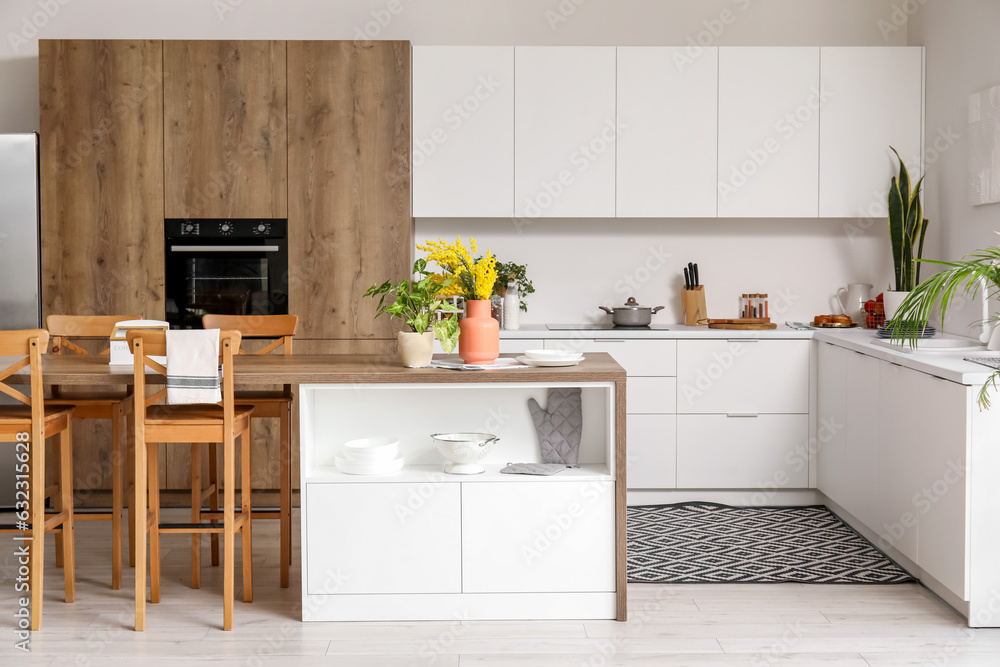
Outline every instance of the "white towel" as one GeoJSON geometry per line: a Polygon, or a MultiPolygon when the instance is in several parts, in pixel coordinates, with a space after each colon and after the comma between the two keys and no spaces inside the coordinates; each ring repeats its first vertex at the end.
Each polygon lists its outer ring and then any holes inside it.
{"type": "Polygon", "coordinates": [[[217,403],[222,400],[220,385],[219,360],[219,328],[206,330],[167,330],[166,337],[167,398],[168,404],[206,404],[217,403]]]}

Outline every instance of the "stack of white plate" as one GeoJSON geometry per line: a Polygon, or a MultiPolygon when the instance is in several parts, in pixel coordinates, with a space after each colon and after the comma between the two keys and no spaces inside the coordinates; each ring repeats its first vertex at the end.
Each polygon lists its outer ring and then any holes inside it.
{"type": "Polygon", "coordinates": [[[335,457],[336,466],[340,472],[355,475],[377,475],[395,473],[403,467],[404,459],[398,456],[398,439],[386,437],[372,437],[348,441],[344,444],[343,455],[335,457]]]}
{"type": "Polygon", "coordinates": [[[579,364],[584,358],[582,353],[569,351],[557,350],[546,350],[527,350],[523,356],[516,357],[518,361],[527,365],[548,367],[557,366],[571,366],[579,364]]]}

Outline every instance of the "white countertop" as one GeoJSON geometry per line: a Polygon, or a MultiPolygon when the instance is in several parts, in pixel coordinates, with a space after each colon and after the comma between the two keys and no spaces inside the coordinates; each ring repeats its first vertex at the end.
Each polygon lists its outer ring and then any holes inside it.
{"type": "MultiPolygon", "coordinates": [[[[877,338],[873,330],[863,329],[816,330],[797,330],[781,325],[772,330],[735,330],[709,329],[704,326],[688,326],[668,323],[669,330],[631,329],[591,330],[587,329],[553,331],[543,324],[526,324],[516,331],[501,330],[500,335],[503,339],[628,339],[644,340],[719,339],[753,338],[758,339],[816,339],[954,382],[977,387],[982,385],[992,373],[987,367],[965,361],[962,357],[985,353],[985,346],[976,351],[966,350],[951,352],[915,353],[894,350],[874,342],[877,338]]],[[[945,338],[962,338],[957,336],[942,334],[945,338]]],[[[978,342],[966,338],[973,346],[978,342]]]]}
{"type": "Polygon", "coordinates": [[[772,330],[734,330],[710,329],[706,326],[688,326],[677,324],[666,324],[670,330],[638,329],[621,329],[593,330],[589,329],[571,330],[549,330],[545,324],[521,325],[518,330],[500,330],[500,339],[706,339],[761,338],[788,339],[808,339],[812,337],[812,330],[800,331],[781,325],[772,330]]]}

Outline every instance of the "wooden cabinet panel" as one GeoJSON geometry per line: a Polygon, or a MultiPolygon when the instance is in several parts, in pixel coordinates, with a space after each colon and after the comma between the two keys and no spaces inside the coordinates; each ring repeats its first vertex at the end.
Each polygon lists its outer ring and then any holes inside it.
{"type": "Polygon", "coordinates": [[[41,253],[43,318],[50,314],[104,315],[136,312],[158,320],[164,317],[162,73],[162,50],[160,41],[134,40],[39,40],[40,118],[41,253]]]}
{"type": "Polygon", "coordinates": [[[300,316],[300,336],[306,338],[395,339],[396,325],[387,318],[373,319],[378,300],[361,297],[369,285],[408,276],[412,253],[412,222],[410,204],[410,45],[402,41],[305,41],[288,43],[289,171],[297,176],[289,184],[289,272],[290,311],[300,316]]]}
{"type": "Polygon", "coordinates": [[[168,218],[268,217],[281,218],[287,217],[287,183],[285,53],[285,41],[243,41],[185,40],[163,42],[164,87],[165,211],[168,218]]]}

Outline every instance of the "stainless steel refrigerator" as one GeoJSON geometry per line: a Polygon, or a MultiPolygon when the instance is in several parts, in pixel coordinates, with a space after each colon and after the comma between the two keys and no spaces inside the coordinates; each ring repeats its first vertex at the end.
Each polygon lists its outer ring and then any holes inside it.
{"type": "MultiPolygon", "coordinates": [[[[34,133],[20,134],[0,134],[0,329],[27,329],[41,327],[38,159],[38,135],[34,133]]],[[[14,447],[0,445],[0,507],[9,507],[14,505],[14,447]]],[[[0,392],[3,402],[14,402],[0,392]]]]}

